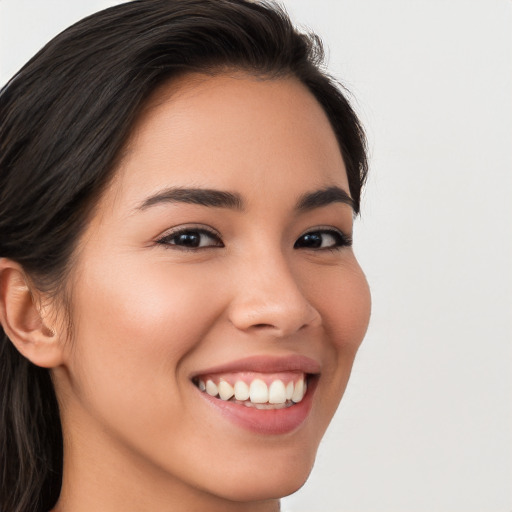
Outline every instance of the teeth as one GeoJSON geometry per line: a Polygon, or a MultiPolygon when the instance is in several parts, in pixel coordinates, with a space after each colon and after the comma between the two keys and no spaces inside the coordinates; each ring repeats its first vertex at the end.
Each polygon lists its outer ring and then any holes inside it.
{"type": "Polygon", "coordinates": [[[260,403],[261,404],[268,402],[269,397],[269,393],[268,388],[265,382],[259,379],[252,380],[252,382],[249,389],[250,393],[250,401],[256,404],[260,403]]]}
{"type": "Polygon", "coordinates": [[[261,379],[254,379],[249,386],[244,380],[237,380],[233,386],[225,380],[220,380],[217,385],[211,378],[206,381],[199,379],[197,383],[198,388],[202,391],[213,397],[218,397],[223,401],[234,400],[247,406],[251,406],[260,409],[270,408],[271,409],[278,409],[289,406],[302,401],[305,395],[307,387],[305,380],[301,378],[295,384],[292,380],[285,385],[282,380],[278,379],[273,381],[269,386],[261,379]]]}
{"type": "Polygon", "coordinates": [[[218,387],[218,391],[219,395],[222,400],[229,400],[234,394],[234,390],[233,388],[228,382],[224,381],[220,381],[218,387]]]}
{"type": "Polygon", "coordinates": [[[294,389],[291,400],[296,403],[301,402],[304,396],[304,382],[302,379],[296,382],[294,389]]]}
{"type": "Polygon", "coordinates": [[[210,395],[215,397],[218,393],[218,389],[217,386],[212,380],[208,380],[206,383],[206,392],[210,395]]]}
{"type": "Polygon", "coordinates": [[[294,387],[293,381],[291,381],[287,384],[286,389],[286,399],[290,401],[293,395],[294,387]]]}
{"type": "Polygon", "coordinates": [[[282,403],[284,404],[253,404],[253,407],[257,409],[263,410],[278,409],[286,408],[286,404],[282,403]]]}
{"type": "Polygon", "coordinates": [[[244,381],[238,381],[235,383],[234,390],[236,400],[243,401],[244,401],[248,400],[250,396],[249,387],[244,381]]]}
{"type": "Polygon", "coordinates": [[[269,392],[269,397],[268,402],[272,404],[281,404],[286,402],[286,390],[284,385],[281,380],[276,380],[270,385],[269,392]]]}

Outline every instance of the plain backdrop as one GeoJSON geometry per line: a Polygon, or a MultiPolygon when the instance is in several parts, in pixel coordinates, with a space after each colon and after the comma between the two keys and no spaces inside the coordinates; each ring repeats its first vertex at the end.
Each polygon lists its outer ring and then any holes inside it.
{"type": "MultiPolygon", "coordinates": [[[[357,358],[347,393],[322,444],[311,478],[301,491],[283,501],[283,512],[512,512],[512,499],[512,149],[512,0],[289,0],[284,3],[298,24],[321,35],[328,49],[329,68],[352,92],[352,100],[367,129],[371,153],[371,172],[360,218],[356,223],[355,249],[373,290],[373,312],[370,330],[357,358]]],[[[50,38],[82,16],[118,2],[103,0],[0,0],[0,80],[2,84],[50,38]]]]}

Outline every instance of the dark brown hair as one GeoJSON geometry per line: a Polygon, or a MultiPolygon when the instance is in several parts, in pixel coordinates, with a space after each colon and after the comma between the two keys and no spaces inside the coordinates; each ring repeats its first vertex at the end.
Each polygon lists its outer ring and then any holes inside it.
{"type": "MultiPolygon", "coordinates": [[[[237,0],[135,0],[97,13],[70,27],[50,42],[18,72],[0,92],[0,256],[19,262],[41,290],[56,292],[65,279],[76,243],[88,219],[88,213],[114,172],[116,160],[145,101],[154,89],[164,81],[188,72],[217,73],[227,69],[244,71],[268,78],[295,76],[308,88],[326,112],[337,138],[346,167],[351,195],[357,213],[367,170],[365,139],[362,128],[341,87],[324,72],[322,46],[317,36],[298,32],[282,9],[271,3],[237,0]]],[[[53,507],[59,496],[62,474],[62,436],[58,407],[49,371],[35,366],[19,354],[0,327],[0,512],[46,512],[53,507]]]]}

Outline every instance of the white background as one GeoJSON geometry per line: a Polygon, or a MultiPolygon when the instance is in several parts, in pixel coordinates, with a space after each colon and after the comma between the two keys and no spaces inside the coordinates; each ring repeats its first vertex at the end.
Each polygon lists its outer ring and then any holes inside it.
{"type": "MultiPolygon", "coordinates": [[[[322,445],[311,479],[300,492],[282,502],[286,512],[512,512],[512,202],[512,0],[289,0],[285,3],[298,23],[318,31],[329,48],[329,68],[353,93],[356,108],[367,127],[371,150],[371,175],[356,229],[356,251],[371,284],[374,306],[370,330],[359,354],[345,398],[322,445]]],[[[0,80],[2,84],[52,36],[82,16],[117,2],[96,0],[0,0],[0,80]]]]}

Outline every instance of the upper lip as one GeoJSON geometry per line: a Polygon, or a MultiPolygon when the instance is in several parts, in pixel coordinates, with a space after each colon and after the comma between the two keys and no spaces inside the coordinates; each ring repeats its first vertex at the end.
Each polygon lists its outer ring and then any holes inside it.
{"type": "Polygon", "coordinates": [[[318,362],[308,357],[296,354],[291,355],[277,357],[273,356],[257,355],[237,360],[231,361],[221,365],[210,367],[200,371],[195,372],[191,377],[192,379],[201,375],[225,373],[244,372],[273,373],[291,371],[300,371],[309,374],[316,374],[320,373],[321,367],[318,362]]]}

